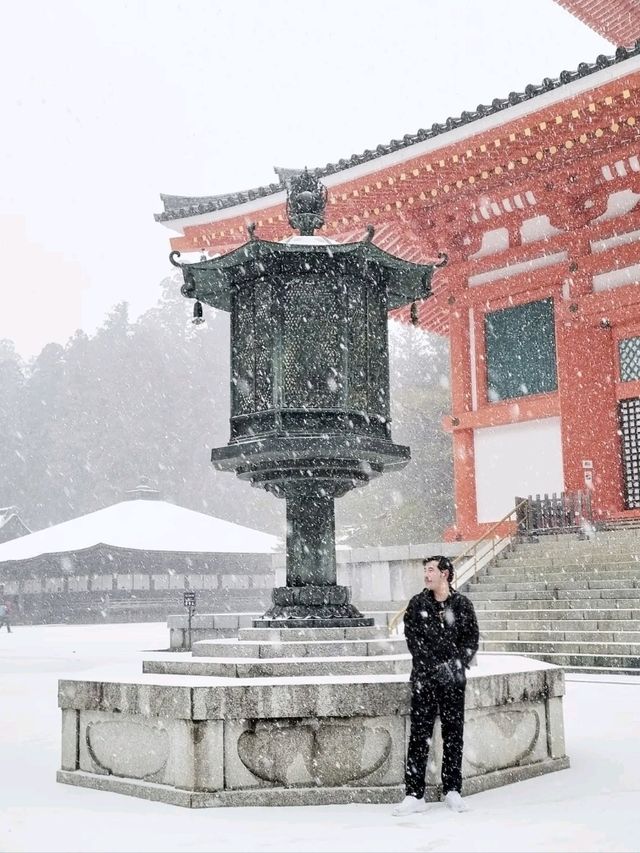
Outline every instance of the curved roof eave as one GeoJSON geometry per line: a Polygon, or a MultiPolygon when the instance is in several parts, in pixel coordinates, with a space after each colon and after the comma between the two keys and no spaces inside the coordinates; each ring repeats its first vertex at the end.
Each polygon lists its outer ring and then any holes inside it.
{"type": "MultiPolygon", "coordinates": [[[[494,99],[490,106],[480,105],[472,112],[464,112],[457,118],[449,118],[442,124],[435,124],[428,130],[422,129],[374,149],[311,170],[329,187],[405,161],[442,147],[443,143],[452,144],[481,132],[521,117],[540,108],[563,100],[630,73],[640,68],[640,38],[632,48],[618,48],[612,57],[599,55],[594,63],[581,63],[574,72],[562,71],[557,79],[546,78],[537,86],[529,84],[523,93],[512,92],[506,99],[494,99]]],[[[165,200],[189,201],[188,197],[160,195],[166,207],[164,212],[154,216],[156,220],[177,231],[182,231],[183,227],[208,223],[229,218],[229,211],[233,210],[235,215],[248,215],[256,211],[281,204],[286,200],[285,185],[278,183],[242,192],[192,198],[191,203],[180,207],[167,206],[165,200]]]]}

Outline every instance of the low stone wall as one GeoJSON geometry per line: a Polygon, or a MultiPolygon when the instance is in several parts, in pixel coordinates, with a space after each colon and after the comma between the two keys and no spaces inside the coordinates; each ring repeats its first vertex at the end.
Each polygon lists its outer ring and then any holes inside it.
{"type": "MultiPolygon", "coordinates": [[[[341,679],[259,683],[207,678],[207,685],[174,676],[140,676],[135,683],[60,681],[59,705],[62,710],[62,762],[57,781],[191,807],[313,804],[359,802],[392,802],[402,799],[405,756],[409,729],[410,691],[406,676],[357,680],[341,679]]],[[[561,669],[522,658],[487,656],[470,672],[467,694],[463,793],[469,794],[570,766],[565,751],[562,706],[564,679],[561,669]]],[[[436,731],[433,756],[436,761],[428,779],[427,799],[439,799],[440,734],[436,731]]]]}
{"type": "MultiPolygon", "coordinates": [[[[423,575],[422,562],[425,557],[435,554],[444,554],[452,558],[463,552],[471,543],[467,542],[444,543],[439,542],[355,548],[340,548],[336,549],[337,573],[337,583],[352,588],[352,601],[360,608],[363,602],[396,602],[400,606],[423,587],[423,575]]],[[[276,586],[285,584],[285,553],[272,556],[272,562],[275,572],[276,586]]]]}

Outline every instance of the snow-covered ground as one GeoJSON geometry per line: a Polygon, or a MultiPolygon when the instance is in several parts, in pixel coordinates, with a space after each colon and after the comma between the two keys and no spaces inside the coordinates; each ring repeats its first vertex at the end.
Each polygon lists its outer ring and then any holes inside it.
{"type": "Polygon", "coordinates": [[[468,814],[454,814],[434,803],[425,814],[398,819],[390,817],[390,806],[374,805],[192,810],[57,784],[60,718],[56,694],[58,677],[94,677],[96,667],[129,665],[136,672],[145,651],[166,648],[169,636],[164,623],[124,625],[15,627],[13,634],[0,633],[0,851],[328,851],[548,851],[640,851],[640,677],[568,675],[565,703],[565,724],[571,769],[470,797],[468,814]]]}

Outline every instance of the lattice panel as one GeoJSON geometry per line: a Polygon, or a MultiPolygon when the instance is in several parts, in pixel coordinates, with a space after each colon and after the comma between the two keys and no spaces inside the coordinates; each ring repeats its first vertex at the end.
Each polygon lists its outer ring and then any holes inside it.
{"type": "Polygon", "coordinates": [[[349,409],[366,412],[368,406],[367,390],[368,378],[368,347],[367,324],[367,299],[366,282],[352,281],[350,285],[348,310],[349,322],[349,388],[347,405],[349,409]]]}
{"type": "Polygon", "coordinates": [[[235,296],[236,304],[236,310],[231,314],[234,318],[232,358],[232,411],[233,415],[253,413],[254,409],[255,384],[255,334],[253,300],[253,292],[247,288],[236,292],[235,296]]]}
{"type": "Polygon", "coordinates": [[[619,416],[622,439],[622,450],[626,508],[631,509],[640,508],[640,398],[634,398],[620,401],[619,408],[619,416]]]}
{"type": "Polygon", "coordinates": [[[389,377],[388,354],[387,302],[386,297],[380,301],[375,298],[368,298],[367,303],[367,331],[368,353],[368,408],[369,412],[385,417],[389,417],[389,377]]]}
{"type": "Polygon", "coordinates": [[[344,379],[343,375],[344,349],[342,326],[343,309],[341,303],[343,296],[339,285],[326,280],[305,278],[291,281],[287,284],[284,302],[283,393],[285,406],[294,408],[303,407],[320,408],[340,406],[342,402],[344,379]]]}
{"type": "Polygon", "coordinates": [[[255,411],[264,411],[272,408],[274,404],[273,397],[273,370],[272,366],[273,354],[273,326],[271,296],[271,286],[269,282],[262,282],[255,303],[255,333],[257,345],[254,358],[255,380],[255,396],[254,403],[255,411]]]}
{"type": "Polygon", "coordinates": [[[619,341],[620,375],[621,381],[631,381],[640,379],[640,337],[632,337],[619,341]]]}

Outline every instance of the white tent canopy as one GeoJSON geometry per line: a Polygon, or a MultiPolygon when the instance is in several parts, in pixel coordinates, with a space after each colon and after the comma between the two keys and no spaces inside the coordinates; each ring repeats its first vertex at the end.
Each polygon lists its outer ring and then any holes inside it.
{"type": "Polygon", "coordinates": [[[278,537],[194,511],[164,501],[139,499],[121,502],[106,508],[0,544],[0,562],[29,559],[43,554],[81,551],[100,544],[126,549],[153,551],[226,553],[273,553],[281,545],[278,537]]]}

